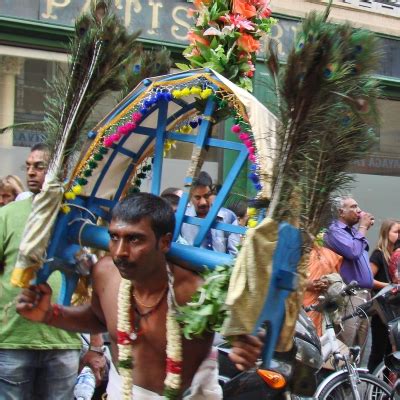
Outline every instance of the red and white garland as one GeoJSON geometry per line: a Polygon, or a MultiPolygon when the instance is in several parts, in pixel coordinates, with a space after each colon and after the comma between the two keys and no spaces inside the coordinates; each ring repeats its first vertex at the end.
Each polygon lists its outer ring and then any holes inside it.
{"type": "MultiPolygon", "coordinates": [[[[132,281],[121,278],[118,297],[118,308],[117,339],[119,355],[118,371],[122,379],[122,400],[132,400],[133,370],[134,365],[133,352],[133,345],[138,336],[138,332],[135,332],[134,326],[131,319],[132,281]]],[[[164,396],[168,399],[173,399],[178,398],[179,392],[181,385],[182,359],[182,345],[181,330],[179,324],[176,320],[176,302],[173,287],[173,276],[167,263],[168,281],[169,288],[168,293],[168,309],[166,321],[167,330],[166,365],[166,377],[164,383],[164,396]]]]}

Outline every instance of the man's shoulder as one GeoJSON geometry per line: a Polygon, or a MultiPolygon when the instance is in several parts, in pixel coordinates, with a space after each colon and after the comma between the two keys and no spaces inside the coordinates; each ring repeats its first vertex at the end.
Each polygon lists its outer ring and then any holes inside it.
{"type": "Polygon", "coordinates": [[[0,214],[1,216],[5,215],[9,215],[10,213],[19,212],[23,210],[26,211],[30,211],[32,204],[32,199],[30,198],[25,198],[27,199],[16,201],[14,201],[9,203],[3,207],[0,208],[0,214]]]}
{"type": "Polygon", "coordinates": [[[179,304],[184,304],[188,302],[196,291],[202,285],[203,281],[202,277],[197,273],[188,269],[181,267],[177,265],[173,265],[174,285],[175,294],[177,298],[179,304]]]}

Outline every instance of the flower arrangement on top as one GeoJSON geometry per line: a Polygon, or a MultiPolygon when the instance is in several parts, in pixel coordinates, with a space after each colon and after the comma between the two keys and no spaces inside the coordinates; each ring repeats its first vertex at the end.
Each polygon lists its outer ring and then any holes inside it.
{"type": "Polygon", "coordinates": [[[189,30],[188,37],[190,44],[183,52],[184,57],[190,62],[190,66],[183,64],[176,64],[180,69],[185,70],[192,68],[204,67],[213,69],[244,89],[252,91],[252,78],[254,74],[256,53],[260,48],[260,40],[265,34],[269,33],[271,28],[277,21],[271,17],[271,11],[269,7],[269,0],[194,0],[195,9],[190,9],[189,12],[196,20],[194,27],[189,30]]]}

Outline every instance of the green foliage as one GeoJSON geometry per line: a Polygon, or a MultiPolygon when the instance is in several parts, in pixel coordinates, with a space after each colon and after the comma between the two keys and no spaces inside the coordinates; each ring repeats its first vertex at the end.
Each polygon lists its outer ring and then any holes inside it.
{"type": "Polygon", "coordinates": [[[227,310],[225,306],[225,301],[228,289],[232,266],[217,266],[213,271],[207,270],[202,274],[204,283],[193,296],[192,301],[186,305],[178,308],[177,320],[183,327],[183,333],[186,339],[190,339],[194,336],[200,336],[205,332],[218,332],[221,328],[223,322],[227,315],[227,310]]]}

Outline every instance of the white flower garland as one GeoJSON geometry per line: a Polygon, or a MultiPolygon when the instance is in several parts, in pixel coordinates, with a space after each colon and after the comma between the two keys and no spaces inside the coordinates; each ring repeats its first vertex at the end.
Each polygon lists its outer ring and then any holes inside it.
{"type": "MultiPolygon", "coordinates": [[[[118,318],[117,327],[119,359],[119,364],[118,368],[122,379],[122,400],[132,400],[133,372],[134,363],[133,354],[133,343],[137,337],[137,332],[133,332],[131,318],[132,281],[121,278],[118,296],[118,318]]],[[[167,329],[167,345],[166,350],[167,356],[166,365],[165,391],[164,395],[169,399],[173,399],[177,397],[181,384],[182,354],[182,350],[181,329],[179,324],[176,320],[176,303],[173,286],[174,278],[167,263],[168,283],[169,287],[168,296],[168,309],[166,321],[167,329]]]]}

